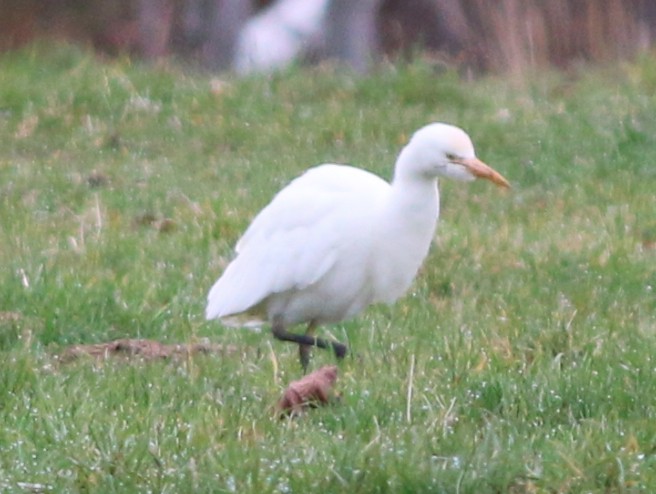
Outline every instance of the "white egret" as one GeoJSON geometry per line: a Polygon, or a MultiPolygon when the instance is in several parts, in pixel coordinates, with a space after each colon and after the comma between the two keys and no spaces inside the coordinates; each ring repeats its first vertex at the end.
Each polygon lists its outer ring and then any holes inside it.
{"type": "Polygon", "coordinates": [[[332,348],[339,359],[348,352],[345,344],[314,337],[317,325],[349,319],[376,302],[392,303],[408,290],[430,248],[439,214],[438,176],[467,181],[483,177],[502,187],[510,187],[505,178],[477,158],[470,137],[460,128],[442,123],[432,123],[416,131],[397,159],[392,182],[388,183],[374,174],[351,166],[326,164],[312,168],[291,182],[257,215],[236,246],[237,255],[210,290],[206,310],[207,319],[219,318],[227,325],[258,325],[269,322],[275,338],[299,344],[301,365],[307,369],[311,347],[332,348]],[[307,324],[306,334],[289,333],[288,328],[301,323],[307,324]]]}

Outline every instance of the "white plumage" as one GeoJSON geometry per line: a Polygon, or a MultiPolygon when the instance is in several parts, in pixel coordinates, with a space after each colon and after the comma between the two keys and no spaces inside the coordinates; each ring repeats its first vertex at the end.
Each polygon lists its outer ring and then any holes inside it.
{"type": "Polygon", "coordinates": [[[429,249],[439,214],[438,175],[468,181],[480,176],[507,188],[508,183],[502,176],[476,158],[470,139],[464,131],[451,125],[436,123],[424,127],[415,133],[398,157],[391,185],[374,174],[350,166],[326,164],[311,169],[288,185],[257,215],[236,246],[237,255],[209,292],[206,313],[208,319],[219,318],[229,325],[252,325],[270,321],[275,337],[300,344],[302,366],[307,367],[310,346],[332,347],[339,356],[346,354],[346,347],[336,342],[327,342],[312,335],[316,325],[340,321],[354,316],[374,302],[392,303],[408,289],[429,249]],[[309,324],[306,335],[287,332],[287,328],[300,323],[309,324]]]}
{"type": "Polygon", "coordinates": [[[321,45],[322,31],[329,0],[277,0],[247,21],[237,36],[233,65],[237,73],[242,75],[271,72],[288,66],[300,55],[321,45]]]}

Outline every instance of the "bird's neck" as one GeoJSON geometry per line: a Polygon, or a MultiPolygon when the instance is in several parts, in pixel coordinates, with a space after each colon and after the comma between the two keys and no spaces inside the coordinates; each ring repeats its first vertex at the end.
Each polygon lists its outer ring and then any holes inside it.
{"type": "Polygon", "coordinates": [[[395,179],[392,184],[387,209],[387,215],[391,222],[413,234],[423,236],[422,231],[427,237],[432,237],[439,214],[439,194],[436,180],[412,181],[399,180],[395,179]]]}
{"type": "Polygon", "coordinates": [[[377,238],[388,240],[375,246],[380,255],[373,260],[376,284],[380,288],[375,295],[375,300],[390,302],[406,291],[428,252],[435,232],[436,223],[439,213],[439,198],[436,180],[401,172],[398,161],[386,204],[382,210],[380,220],[376,224],[379,230],[377,238]]]}
{"type": "Polygon", "coordinates": [[[391,184],[390,207],[408,218],[417,216],[434,223],[439,215],[439,193],[437,185],[437,179],[410,172],[414,167],[410,166],[412,160],[417,159],[407,147],[402,150],[397,160],[393,180],[391,184]]]}

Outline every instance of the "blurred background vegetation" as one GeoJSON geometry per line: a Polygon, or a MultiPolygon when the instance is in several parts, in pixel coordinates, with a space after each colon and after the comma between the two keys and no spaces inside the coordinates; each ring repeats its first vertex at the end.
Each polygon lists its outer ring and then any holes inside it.
{"type": "Polygon", "coordinates": [[[463,68],[469,75],[489,71],[515,74],[547,66],[566,68],[584,61],[609,62],[634,56],[651,48],[656,30],[656,1],[645,0],[275,0],[1,0],[0,50],[10,50],[38,39],[56,39],[91,46],[101,54],[116,55],[127,54],[149,60],[173,57],[180,61],[211,70],[235,69],[239,72],[268,71],[299,60],[341,60],[358,71],[366,71],[372,63],[418,55],[463,68]],[[247,45],[247,58],[273,57],[273,62],[240,64],[239,43],[247,45]],[[252,52],[256,43],[266,54],[252,52]]]}

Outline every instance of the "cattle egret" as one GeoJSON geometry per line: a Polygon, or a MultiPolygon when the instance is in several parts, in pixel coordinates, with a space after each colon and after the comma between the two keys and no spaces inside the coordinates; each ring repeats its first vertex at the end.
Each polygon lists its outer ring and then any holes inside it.
{"type": "Polygon", "coordinates": [[[310,169],[287,186],[257,215],[236,246],[236,256],[210,290],[206,310],[207,319],[219,319],[229,326],[259,325],[269,322],[274,338],[299,344],[301,365],[307,370],[311,347],[332,348],[338,358],[343,358],[348,349],[344,344],[319,338],[314,335],[317,325],[350,319],[374,302],[392,303],[406,292],[429,250],[439,214],[438,176],[464,181],[483,178],[503,187],[510,187],[505,178],[477,158],[470,137],[460,128],[442,123],[432,123],[416,131],[397,158],[392,182],[388,183],[372,173],[346,165],[324,164],[310,169]],[[288,328],[301,323],[308,324],[305,334],[289,333],[288,328]]]}

